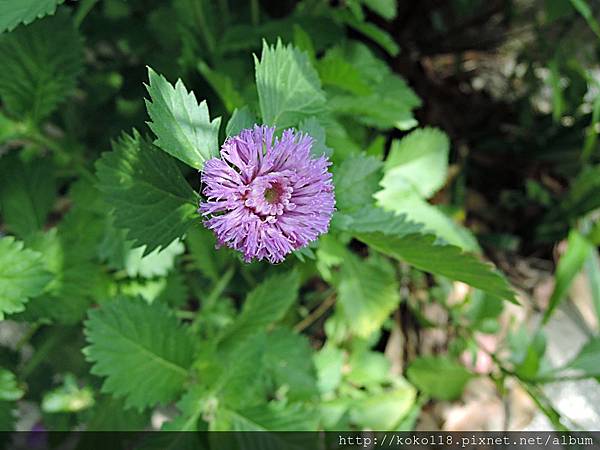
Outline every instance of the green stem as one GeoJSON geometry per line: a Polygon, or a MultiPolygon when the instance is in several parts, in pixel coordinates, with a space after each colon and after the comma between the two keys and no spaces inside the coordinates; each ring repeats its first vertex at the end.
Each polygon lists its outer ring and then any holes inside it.
{"type": "Polygon", "coordinates": [[[74,16],[74,23],[78,29],[85,18],[99,0],[81,0],[80,4],[74,16]]]}
{"type": "Polygon", "coordinates": [[[251,18],[252,24],[253,26],[257,26],[259,25],[260,17],[260,10],[259,1],[257,0],[251,0],[250,6],[251,10],[251,18]]]}

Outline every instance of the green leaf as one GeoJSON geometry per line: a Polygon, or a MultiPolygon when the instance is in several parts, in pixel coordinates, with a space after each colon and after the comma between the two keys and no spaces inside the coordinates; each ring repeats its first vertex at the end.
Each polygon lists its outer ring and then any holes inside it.
{"type": "Polygon", "coordinates": [[[39,159],[25,164],[14,155],[10,155],[0,159],[0,178],[3,182],[0,186],[0,212],[8,230],[23,238],[42,228],[45,223],[48,214],[52,208],[56,193],[56,187],[52,165],[49,161],[39,159]]]}
{"type": "Polygon", "coordinates": [[[20,385],[17,382],[16,378],[12,372],[4,368],[0,368],[0,401],[15,401],[20,399],[24,395],[24,391],[20,385]]]}
{"type": "Polygon", "coordinates": [[[429,198],[444,185],[447,177],[449,146],[448,136],[438,129],[426,127],[413,131],[400,140],[393,140],[388,158],[385,163],[384,172],[384,177],[381,183],[384,189],[391,189],[402,192],[414,191],[424,198],[429,198]]]}
{"type": "Polygon", "coordinates": [[[235,109],[226,127],[226,134],[228,137],[237,135],[244,129],[252,128],[256,121],[256,117],[252,114],[247,106],[245,106],[239,109],[235,109]]]}
{"type": "Polygon", "coordinates": [[[382,17],[389,21],[396,17],[397,11],[397,4],[396,0],[361,0],[363,4],[376,13],[382,17]]]}
{"type": "Polygon", "coordinates": [[[371,89],[365,80],[360,71],[347,61],[341,53],[339,49],[334,47],[332,50],[328,51],[324,57],[318,61],[317,67],[321,81],[326,86],[332,86],[356,95],[367,95],[371,93],[371,89]]]}
{"type": "Polygon", "coordinates": [[[464,250],[477,253],[481,251],[476,239],[470,231],[456,222],[450,217],[443,212],[436,206],[429,203],[423,199],[414,191],[403,194],[389,190],[384,190],[376,193],[374,197],[378,200],[378,204],[387,210],[392,211],[397,214],[405,215],[407,219],[423,225],[423,228],[426,232],[433,233],[445,243],[458,246],[464,250]]]}
{"type": "Polygon", "coordinates": [[[217,118],[211,121],[206,101],[198,103],[193,92],[188,92],[181,80],[172,85],[161,75],[148,68],[149,84],[146,86],[151,99],[146,101],[146,107],[151,120],[148,125],[157,137],[154,143],[163,150],[192,167],[201,170],[206,160],[218,155],[218,136],[221,118],[217,118]]]}
{"type": "Polygon", "coordinates": [[[581,371],[587,376],[592,377],[600,377],[600,338],[596,337],[589,340],[581,349],[576,356],[563,367],[560,371],[567,369],[581,371]]]}
{"type": "Polygon", "coordinates": [[[411,234],[399,236],[386,234],[379,232],[370,233],[356,233],[355,237],[375,249],[387,255],[410,264],[418,269],[455,280],[462,281],[489,294],[490,296],[515,302],[515,295],[505,278],[495,270],[491,264],[481,261],[474,255],[462,252],[460,248],[452,245],[434,245],[436,239],[433,235],[411,234]]]}
{"type": "MultiPolygon", "coordinates": [[[[65,324],[73,324],[79,322],[84,316],[87,309],[93,300],[104,296],[103,285],[103,275],[102,268],[92,260],[93,254],[89,254],[86,242],[78,239],[81,234],[71,233],[69,227],[64,227],[70,222],[63,222],[59,228],[55,228],[46,233],[32,236],[28,240],[28,246],[43,255],[44,268],[54,276],[46,288],[46,292],[28,307],[24,317],[30,320],[42,318],[49,318],[65,324]]],[[[82,217],[76,217],[74,221],[79,221],[82,217]]]]}
{"type": "Polygon", "coordinates": [[[375,394],[371,394],[359,400],[354,401],[350,409],[350,415],[352,422],[364,429],[385,430],[394,430],[401,421],[410,411],[415,402],[416,393],[414,387],[405,381],[395,389],[375,394]]]}
{"type": "Polygon", "coordinates": [[[137,430],[141,431],[147,427],[148,419],[144,414],[140,413],[134,409],[126,409],[122,400],[108,395],[101,395],[99,400],[96,403],[91,413],[91,417],[86,425],[86,431],[108,431],[112,432],[137,430]]]}
{"type": "Polygon", "coordinates": [[[307,338],[284,328],[278,328],[268,335],[269,343],[265,356],[265,366],[270,373],[277,390],[283,389],[288,400],[292,402],[313,400],[318,394],[316,373],[312,358],[313,352],[307,338]]]}
{"type": "Polygon", "coordinates": [[[400,302],[400,289],[397,283],[393,267],[383,259],[363,261],[349,251],[342,265],[337,285],[338,295],[338,303],[349,327],[358,336],[367,337],[380,328],[383,323],[400,302]]]}
{"type": "Polygon", "coordinates": [[[78,412],[92,407],[94,404],[93,390],[88,386],[80,387],[75,377],[71,374],[66,374],[62,385],[46,393],[42,400],[41,407],[43,412],[48,413],[60,413],[65,412],[69,413],[78,412]]]}
{"type": "Polygon", "coordinates": [[[381,175],[380,170],[382,163],[375,158],[360,154],[347,157],[334,173],[334,180],[336,199],[336,206],[338,210],[345,211],[349,211],[373,203],[373,194],[377,191],[381,175]]]}
{"type": "Polygon", "coordinates": [[[0,33],[7,31],[12,31],[18,24],[29,24],[35,20],[44,16],[54,14],[58,5],[62,4],[65,0],[0,0],[0,33]]]}
{"type": "Polygon", "coordinates": [[[474,375],[468,371],[465,367],[456,362],[445,357],[439,357],[427,356],[417,358],[408,366],[407,373],[408,379],[420,390],[424,393],[434,398],[441,400],[453,400],[461,396],[466,384],[474,375]]]}
{"type": "Polygon", "coordinates": [[[101,391],[125,398],[125,406],[140,409],[173,400],[183,389],[183,383],[187,380],[194,353],[193,345],[190,337],[166,307],[158,302],[148,306],[144,301],[121,298],[89,312],[89,318],[85,323],[85,332],[89,345],[83,350],[87,360],[94,364],[91,370],[93,374],[106,377],[101,391]]]}
{"type": "Polygon", "coordinates": [[[133,240],[135,246],[145,246],[144,255],[159,247],[166,247],[177,238],[181,238],[193,221],[197,219],[197,195],[191,188],[182,175],[175,161],[165,154],[134,131],[133,138],[125,134],[113,146],[114,151],[105,153],[96,164],[97,174],[99,181],[98,188],[103,192],[106,202],[114,208],[115,226],[128,230],[127,238],[133,240]]]}
{"type": "Polygon", "coordinates": [[[422,225],[414,222],[408,221],[405,215],[398,215],[392,212],[373,206],[367,206],[348,213],[342,213],[336,212],[332,220],[332,227],[343,231],[347,231],[353,233],[361,233],[380,232],[392,235],[405,235],[422,231],[422,225]]]}
{"type": "Polygon", "coordinates": [[[281,320],[291,306],[297,298],[299,286],[299,275],[294,271],[288,273],[275,275],[267,279],[248,294],[241,312],[232,325],[226,329],[220,345],[227,347],[231,345],[236,341],[242,340],[256,333],[261,330],[265,330],[268,326],[281,320]]]}
{"type": "Polygon", "coordinates": [[[230,254],[227,250],[215,251],[217,242],[214,234],[209,230],[200,225],[191,227],[186,236],[186,243],[193,258],[195,267],[205,276],[215,282],[220,279],[227,267],[232,261],[230,254]]]}
{"type": "Polygon", "coordinates": [[[151,278],[157,276],[164,276],[168,274],[174,266],[175,262],[175,258],[183,253],[185,249],[183,244],[177,238],[166,247],[159,250],[158,248],[149,253],[145,254],[145,247],[135,247],[131,241],[126,240],[126,230],[114,228],[112,217],[108,218],[103,238],[98,250],[100,258],[107,261],[109,266],[116,270],[125,270],[128,276],[133,278],[139,276],[146,278],[151,278]]]}
{"type": "Polygon", "coordinates": [[[547,323],[555,309],[566,295],[571,284],[576,275],[581,271],[587,258],[588,258],[594,248],[589,241],[576,230],[572,230],[569,235],[567,251],[559,260],[554,276],[555,280],[555,286],[544,314],[543,323],[547,323]]]}
{"type": "Polygon", "coordinates": [[[25,309],[25,305],[31,298],[36,297],[43,293],[44,289],[52,277],[44,268],[42,257],[40,253],[24,248],[22,242],[16,241],[12,236],[0,238],[0,320],[4,319],[5,315],[20,312],[25,309]]]}
{"type": "Polygon", "coordinates": [[[328,157],[331,157],[333,150],[326,145],[326,132],[316,117],[311,117],[304,120],[299,124],[298,130],[310,135],[314,140],[311,150],[311,156],[316,158],[324,155],[328,157]]]}
{"type": "MultiPolygon", "coordinates": [[[[268,404],[255,406],[237,411],[229,409],[218,409],[217,425],[210,431],[312,431],[316,429],[317,417],[300,404],[287,405],[273,402],[268,404]]],[[[301,448],[306,448],[306,438],[304,437],[302,444],[293,445],[293,434],[246,433],[243,437],[245,444],[242,448],[284,448],[288,449],[301,448]]],[[[226,445],[217,447],[226,448],[232,448],[226,445]]],[[[225,438],[228,435],[216,434],[225,438]]]]}
{"type": "Polygon", "coordinates": [[[389,33],[388,33],[381,28],[372,23],[359,20],[348,11],[343,10],[337,12],[336,16],[344,23],[351,28],[362,34],[382,47],[389,55],[394,56],[398,55],[400,53],[400,49],[396,42],[389,33]]]}
{"type": "Polygon", "coordinates": [[[256,81],[262,118],[265,124],[276,125],[281,128],[297,125],[303,119],[317,114],[325,110],[325,94],[322,90],[317,72],[311,65],[307,55],[290,45],[284,46],[279,39],[275,46],[269,46],[264,40],[260,62],[255,56],[256,81]]]}
{"type": "Polygon", "coordinates": [[[20,27],[12,33],[0,35],[0,70],[0,96],[7,112],[20,119],[30,118],[35,121],[40,121],[52,113],[59,103],[67,97],[75,87],[77,77],[82,70],[83,58],[83,47],[81,38],[67,14],[58,14],[33,23],[26,27],[20,27]]]}
{"type": "Polygon", "coordinates": [[[215,92],[220,98],[228,112],[233,112],[235,109],[243,106],[244,100],[242,96],[234,86],[233,80],[228,76],[212,69],[203,61],[199,61],[197,65],[198,70],[209,83],[215,92]]]}

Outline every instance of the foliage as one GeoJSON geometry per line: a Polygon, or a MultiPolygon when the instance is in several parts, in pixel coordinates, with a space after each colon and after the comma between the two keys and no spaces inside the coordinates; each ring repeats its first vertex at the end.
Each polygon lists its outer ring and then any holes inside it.
{"type": "MultiPolygon", "coordinates": [[[[413,430],[422,406],[431,401],[455,401],[475,377],[488,375],[503,393],[515,378],[560,430],[565,424],[540,393],[542,384],[571,377],[600,379],[597,329],[573,358],[557,368],[547,362],[545,327],[568,298],[577,274],[585,274],[596,317],[600,317],[598,129],[600,122],[599,81],[588,56],[600,49],[594,5],[585,1],[545,2],[541,13],[499,11],[515,27],[526,17],[536,17],[534,45],[519,47],[514,66],[524,71],[507,77],[516,87],[497,101],[512,113],[485,130],[478,116],[466,126],[455,125],[470,112],[461,92],[470,89],[469,61],[451,60],[458,77],[443,78],[439,55],[472,55],[460,46],[478,39],[452,40],[465,27],[452,24],[453,18],[476,23],[477,0],[415,3],[417,29],[401,28],[407,6],[392,0],[261,2],[186,0],[118,1],[0,0],[0,235],[0,329],[13,330],[0,359],[0,430],[14,429],[19,402],[35,405],[47,430],[138,430],[157,426],[150,418],[166,412],[164,430],[413,430]],[[198,212],[201,195],[200,173],[226,139],[257,123],[297,129],[314,137],[312,156],[330,158],[337,205],[328,233],[279,264],[245,263],[236,252],[219,246],[198,212]],[[528,308],[528,300],[514,290],[511,264],[493,265],[518,258],[552,258],[554,246],[562,252],[556,265],[554,290],[534,333],[501,319],[507,308],[528,308]],[[482,334],[502,336],[501,350],[490,356],[490,373],[478,374],[465,357],[489,352],[477,341],[482,334]],[[433,330],[445,335],[443,346],[400,349],[403,333],[422,336],[433,330]],[[579,24],[563,34],[556,49],[545,46],[545,34],[564,24],[579,24]],[[569,53],[583,38],[575,32],[587,33],[587,54],[569,53]],[[506,158],[518,176],[496,175],[506,158]],[[443,98],[455,95],[462,101],[447,111],[443,98]]],[[[270,449],[282,442],[259,442],[270,449]]]]}

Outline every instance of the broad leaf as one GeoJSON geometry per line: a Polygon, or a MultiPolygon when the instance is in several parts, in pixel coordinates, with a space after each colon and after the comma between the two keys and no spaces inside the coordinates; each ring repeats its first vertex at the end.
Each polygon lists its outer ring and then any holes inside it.
{"type": "Polygon", "coordinates": [[[449,148],[449,140],[445,133],[436,128],[422,128],[412,132],[400,140],[393,140],[384,168],[384,176],[381,183],[384,190],[393,190],[397,192],[416,191],[422,198],[429,198],[442,187],[446,180],[447,175],[449,148]]]}
{"type": "Polygon", "coordinates": [[[0,213],[8,229],[15,234],[23,238],[35,231],[42,228],[55,200],[56,189],[52,164],[45,160],[36,160],[25,164],[14,155],[0,158],[0,178],[2,182],[0,186],[0,213]]]}
{"type": "Polygon", "coordinates": [[[263,122],[270,125],[276,125],[281,128],[295,126],[303,119],[321,112],[325,109],[325,95],[322,90],[317,72],[311,65],[307,55],[290,45],[284,46],[279,39],[275,46],[270,46],[264,41],[260,62],[255,56],[256,80],[263,122]]]}
{"type": "Polygon", "coordinates": [[[58,5],[62,4],[65,0],[0,0],[0,33],[13,30],[18,24],[29,24],[35,20],[44,16],[54,14],[58,5]]]}
{"type": "Polygon", "coordinates": [[[297,298],[299,286],[299,276],[295,271],[283,274],[276,275],[269,278],[248,294],[241,313],[232,325],[225,332],[222,344],[228,346],[262,330],[265,330],[267,326],[281,320],[293,303],[297,298]]]}
{"type": "Polygon", "coordinates": [[[118,397],[125,397],[125,406],[140,409],[173,400],[183,389],[194,354],[191,338],[165,306],[159,303],[148,305],[144,301],[121,298],[89,312],[89,318],[85,324],[85,334],[90,345],[84,349],[87,360],[94,364],[91,371],[95,375],[106,377],[102,390],[118,397]]]}
{"type": "Polygon", "coordinates": [[[382,163],[375,158],[362,155],[355,155],[347,158],[344,161],[337,169],[334,174],[334,179],[336,198],[336,206],[338,210],[345,211],[352,210],[373,203],[373,194],[377,191],[380,178],[381,177],[380,170],[382,163]]]}
{"type": "Polygon", "coordinates": [[[221,118],[210,120],[208,107],[204,100],[199,105],[193,92],[188,92],[181,80],[172,85],[161,75],[148,68],[149,82],[147,89],[151,99],[146,101],[146,107],[151,120],[148,124],[157,137],[154,143],[163,150],[192,167],[201,170],[205,161],[218,155],[218,135],[221,118]]]}
{"type": "Polygon", "coordinates": [[[0,97],[8,113],[20,119],[29,118],[38,121],[48,116],[71,92],[75,87],[77,77],[82,70],[83,56],[83,47],[81,38],[68,15],[58,14],[33,23],[26,27],[20,27],[12,33],[0,35],[0,97]]]}
{"type": "Polygon", "coordinates": [[[462,393],[466,384],[474,375],[468,371],[465,367],[456,362],[444,357],[425,356],[415,359],[409,366],[407,370],[407,375],[410,381],[420,390],[424,393],[440,400],[453,400],[459,397],[462,393]]]}
{"type": "Polygon", "coordinates": [[[400,289],[397,283],[393,267],[383,259],[368,261],[364,261],[349,252],[342,265],[337,285],[338,293],[338,303],[349,327],[358,336],[367,337],[376,330],[378,330],[389,315],[400,303],[400,289]]]}
{"type": "Polygon", "coordinates": [[[11,236],[0,238],[0,320],[4,319],[5,314],[10,314],[23,311],[27,302],[32,298],[42,294],[51,277],[49,273],[45,270],[41,254],[24,248],[22,242],[16,240],[11,236]]]}
{"type": "Polygon", "coordinates": [[[489,294],[490,296],[515,302],[515,295],[505,278],[497,272],[491,264],[482,261],[472,254],[462,252],[460,248],[452,245],[436,245],[434,235],[412,234],[399,236],[386,234],[379,232],[370,233],[356,233],[355,237],[378,251],[412,265],[418,269],[455,280],[462,281],[489,294]]]}
{"type": "Polygon", "coordinates": [[[409,412],[415,401],[416,393],[414,387],[405,381],[404,383],[392,390],[368,395],[364,398],[353,401],[350,410],[350,415],[352,422],[363,428],[381,430],[394,430],[398,424],[409,412]]]}
{"type": "Polygon", "coordinates": [[[304,401],[313,400],[318,394],[316,373],[312,358],[313,351],[308,340],[305,336],[293,333],[290,329],[279,328],[268,335],[269,345],[265,354],[265,365],[272,378],[275,390],[284,389],[286,397],[290,401],[304,401]]]}
{"type": "Polygon", "coordinates": [[[114,145],[114,150],[103,155],[96,165],[99,182],[98,188],[104,193],[105,201],[114,208],[115,226],[129,230],[127,237],[132,240],[136,246],[145,246],[144,255],[159,247],[167,247],[174,239],[182,237],[190,225],[197,217],[197,195],[191,188],[182,175],[175,161],[134,131],[133,137],[124,134],[114,145]]]}
{"type": "Polygon", "coordinates": [[[596,337],[587,342],[581,349],[575,357],[564,366],[562,370],[567,369],[572,369],[580,371],[587,376],[592,377],[600,377],[600,338],[596,337]]]}
{"type": "Polygon", "coordinates": [[[311,156],[316,158],[324,155],[328,157],[331,157],[333,150],[326,145],[326,131],[315,116],[310,118],[303,120],[299,125],[298,129],[310,135],[314,140],[311,150],[311,156]]]}

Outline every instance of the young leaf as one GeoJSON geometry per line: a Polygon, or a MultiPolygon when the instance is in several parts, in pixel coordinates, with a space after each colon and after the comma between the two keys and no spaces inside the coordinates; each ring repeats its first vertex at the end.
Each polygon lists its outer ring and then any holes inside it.
{"type": "Polygon", "coordinates": [[[83,56],[83,47],[81,38],[68,15],[58,14],[33,23],[26,27],[20,27],[12,33],[0,35],[0,97],[8,113],[20,119],[30,118],[36,121],[43,119],[53,112],[57,105],[68,96],[75,86],[77,77],[82,70],[83,56]]]}
{"type": "Polygon", "coordinates": [[[58,5],[62,4],[65,0],[2,0],[0,3],[0,33],[7,31],[11,31],[18,25],[22,23],[27,25],[34,21],[35,19],[54,14],[58,5]]]}
{"type": "Polygon", "coordinates": [[[260,62],[255,56],[256,81],[262,118],[265,124],[276,125],[281,128],[297,125],[302,119],[322,112],[325,108],[325,95],[321,88],[320,80],[316,71],[311,65],[307,55],[290,45],[284,46],[280,39],[275,46],[269,46],[264,40],[260,62]]]}
{"type": "Polygon", "coordinates": [[[22,242],[16,241],[12,236],[0,238],[0,320],[3,320],[5,315],[23,311],[27,302],[32,298],[41,294],[52,277],[44,268],[41,254],[24,248],[22,242]]]}
{"type": "Polygon", "coordinates": [[[3,182],[0,186],[0,212],[8,229],[23,239],[33,232],[42,228],[55,199],[56,189],[52,165],[49,161],[39,159],[25,164],[14,155],[10,155],[0,159],[0,178],[3,182]]]}
{"type": "Polygon", "coordinates": [[[146,86],[151,99],[146,101],[146,108],[152,121],[147,123],[157,138],[154,142],[158,147],[192,167],[200,170],[206,160],[218,155],[218,136],[221,119],[220,117],[210,120],[207,103],[203,100],[199,105],[193,92],[188,92],[181,80],[172,85],[161,75],[148,68],[149,84],[146,86]]]}
{"type": "Polygon", "coordinates": [[[489,294],[490,296],[515,302],[515,295],[505,278],[493,269],[491,264],[482,262],[474,255],[462,252],[459,247],[448,245],[435,245],[435,236],[422,234],[394,235],[378,232],[356,233],[355,237],[376,250],[412,265],[418,269],[455,280],[462,281],[489,294]]]}
{"type": "Polygon", "coordinates": [[[194,356],[194,351],[191,339],[175,318],[165,306],[159,303],[149,305],[142,301],[121,298],[89,312],[89,318],[85,323],[85,332],[89,345],[83,350],[87,360],[94,364],[91,371],[95,375],[106,377],[101,391],[125,398],[125,406],[140,409],[173,400],[181,392],[194,356]]]}
{"type": "Polygon", "coordinates": [[[337,286],[338,292],[338,303],[351,330],[358,336],[367,337],[381,326],[388,316],[400,303],[399,287],[397,283],[393,268],[382,259],[374,261],[363,261],[349,251],[341,267],[339,282],[337,286]]]}
{"type": "Polygon", "coordinates": [[[19,385],[16,379],[14,374],[8,370],[0,367],[0,401],[14,401],[19,400],[23,396],[24,392],[23,388],[19,385]]]}
{"type": "Polygon", "coordinates": [[[104,194],[106,202],[114,208],[115,226],[129,230],[127,237],[132,240],[136,246],[146,245],[144,255],[159,247],[167,247],[174,239],[182,237],[197,215],[197,195],[191,188],[182,175],[175,161],[134,131],[132,137],[125,134],[113,145],[114,151],[105,153],[96,164],[99,183],[98,187],[104,194]]]}
{"type": "Polygon", "coordinates": [[[444,357],[425,356],[415,359],[410,365],[407,370],[407,376],[412,383],[424,393],[440,400],[453,400],[459,397],[462,393],[466,384],[474,375],[468,371],[465,367],[456,362],[444,357]]]}

